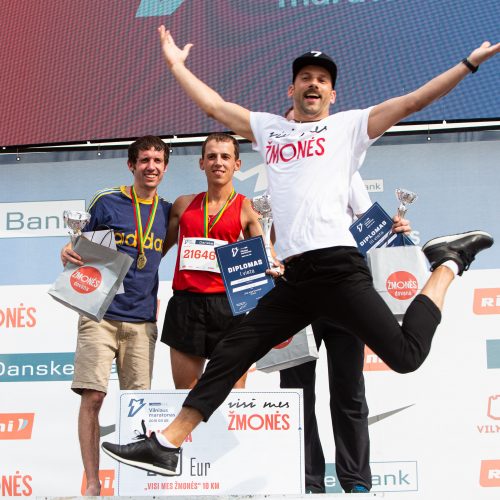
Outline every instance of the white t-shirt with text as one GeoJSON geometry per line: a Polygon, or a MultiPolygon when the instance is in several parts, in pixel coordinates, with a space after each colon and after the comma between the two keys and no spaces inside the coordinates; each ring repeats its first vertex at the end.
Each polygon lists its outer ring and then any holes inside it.
{"type": "Polygon", "coordinates": [[[299,123],[291,122],[280,116],[267,113],[252,112],[249,118],[255,141],[252,147],[262,155],[267,166],[268,182],[268,191],[270,195],[276,238],[275,250],[278,258],[282,260],[290,256],[317,249],[335,246],[357,246],[349,230],[352,219],[348,211],[351,179],[362,163],[367,149],[376,139],[371,140],[367,133],[368,118],[371,108],[337,113],[317,122],[299,123]]]}

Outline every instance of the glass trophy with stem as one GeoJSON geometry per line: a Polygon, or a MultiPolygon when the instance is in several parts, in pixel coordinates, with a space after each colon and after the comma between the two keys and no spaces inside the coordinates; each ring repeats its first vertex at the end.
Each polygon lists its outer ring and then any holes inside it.
{"type": "Polygon", "coordinates": [[[90,220],[91,216],[90,213],[84,211],[66,210],[63,213],[64,220],[66,225],[69,229],[69,233],[72,245],[74,246],[78,238],[81,234],[82,230],[87,224],[90,220]]]}
{"type": "Polygon", "coordinates": [[[398,188],[395,192],[397,198],[399,202],[398,213],[399,217],[404,218],[408,209],[409,205],[411,205],[419,196],[415,193],[406,189],[398,188]]]}
{"type": "Polygon", "coordinates": [[[251,202],[253,209],[260,215],[259,219],[263,232],[263,236],[266,252],[270,265],[273,266],[274,259],[271,253],[271,229],[273,221],[270,195],[265,194],[253,198],[251,202]]]}
{"type": "MultiPolygon", "coordinates": [[[[399,205],[397,211],[397,215],[402,218],[405,218],[407,212],[409,207],[413,202],[417,200],[418,196],[416,193],[403,188],[396,188],[395,193],[396,197],[399,202],[399,205]]],[[[404,234],[397,235],[402,240],[403,245],[409,242],[411,245],[412,243],[408,236],[404,234]]]]}

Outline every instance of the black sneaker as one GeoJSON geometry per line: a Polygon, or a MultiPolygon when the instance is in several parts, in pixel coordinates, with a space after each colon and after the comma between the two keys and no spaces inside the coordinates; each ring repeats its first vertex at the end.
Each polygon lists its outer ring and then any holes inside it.
{"type": "Polygon", "coordinates": [[[137,468],[157,473],[163,475],[177,475],[176,471],[179,458],[181,452],[181,448],[171,448],[161,445],[158,441],[154,432],[148,437],[146,433],[146,429],[144,419],[141,423],[143,429],[143,433],[136,436],[137,442],[124,445],[118,445],[107,442],[103,442],[101,447],[105,453],[120,462],[137,468]]]}
{"type": "Polygon", "coordinates": [[[466,270],[468,270],[477,253],[492,246],[494,241],[491,235],[483,231],[472,231],[464,233],[435,238],[427,242],[422,248],[423,251],[431,265],[431,272],[444,262],[448,260],[452,260],[457,263],[460,276],[466,270]]]}

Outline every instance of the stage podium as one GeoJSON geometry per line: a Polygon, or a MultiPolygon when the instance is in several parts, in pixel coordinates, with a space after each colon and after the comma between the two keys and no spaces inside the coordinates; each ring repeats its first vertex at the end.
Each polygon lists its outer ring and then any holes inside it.
{"type": "MultiPolygon", "coordinates": [[[[162,476],[122,464],[117,464],[116,494],[120,496],[180,496],[277,494],[284,495],[305,493],[302,390],[278,390],[268,392],[256,392],[245,390],[234,390],[207,423],[202,423],[188,438],[184,444],[177,472],[175,476],[162,476]]],[[[184,390],[121,391],[118,398],[116,438],[122,444],[132,441],[138,432],[142,432],[141,421],[144,420],[147,429],[154,431],[164,429],[179,411],[188,391],[184,390]]]]}

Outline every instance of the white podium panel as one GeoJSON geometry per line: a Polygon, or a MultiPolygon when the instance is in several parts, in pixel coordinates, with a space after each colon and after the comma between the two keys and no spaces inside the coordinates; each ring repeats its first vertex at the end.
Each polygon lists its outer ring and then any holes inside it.
{"type": "MultiPolygon", "coordinates": [[[[182,448],[181,458],[176,476],[162,476],[122,464],[117,464],[117,494],[121,496],[202,495],[238,494],[248,495],[260,493],[267,494],[304,494],[303,410],[301,390],[279,390],[275,392],[259,392],[234,390],[206,423],[202,423],[187,439],[182,448]]],[[[154,391],[121,391],[117,406],[117,429],[116,436],[121,444],[131,442],[138,432],[142,432],[141,423],[143,419],[148,430],[159,431],[168,425],[179,412],[188,391],[154,391]]]]}

